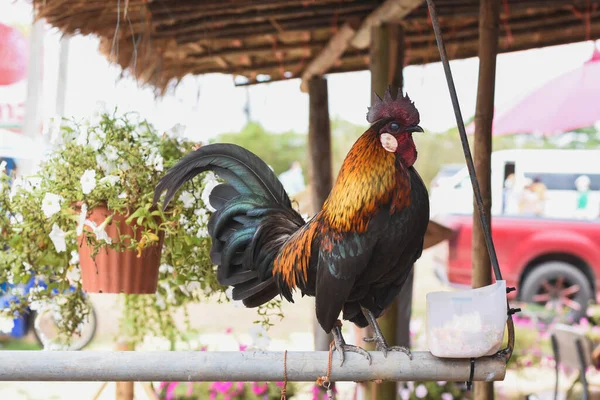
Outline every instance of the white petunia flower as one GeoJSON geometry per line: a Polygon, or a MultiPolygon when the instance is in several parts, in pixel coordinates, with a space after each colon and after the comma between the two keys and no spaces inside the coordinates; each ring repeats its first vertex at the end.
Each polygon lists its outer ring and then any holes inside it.
{"type": "Polygon", "coordinates": [[[22,215],[23,214],[11,214],[9,218],[10,223],[14,225],[20,224],[23,223],[24,219],[22,215]]]}
{"type": "Polygon", "coordinates": [[[6,170],[7,163],[6,161],[2,161],[1,163],[0,161],[0,173],[4,173],[6,170]]]}
{"type": "Polygon", "coordinates": [[[189,223],[189,222],[188,218],[184,215],[182,214],[180,217],[179,221],[180,225],[185,226],[189,223]]]}
{"type": "Polygon", "coordinates": [[[42,201],[42,205],[41,207],[44,214],[48,219],[55,214],[60,211],[61,207],[60,204],[62,200],[61,196],[49,192],[45,194],[45,195],[42,201]]]}
{"type": "Polygon", "coordinates": [[[225,293],[230,302],[233,303],[234,307],[236,308],[240,308],[244,307],[243,302],[240,300],[234,300],[232,295],[233,287],[228,287],[225,293]]]}
{"type": "Polygon", "coordinates": [[[83,228],[87,215],[88,209],[86,204],[84,203],[81,208],[81,212],[78,218],[78,223],[76,228],[76,232],[77,236],[80,236],[83,232],[83,228]]]}
{"type": "Polygon", "coordinates": [[[71,258],[69,262],[70,265],[78,265],[80,261],[80,259],[78,251],[74,251],[71,251],[71,258]]]}
{"type": "Polygon", "coordinates": [[[27,189],[30,193],[32,190],[40,188],[42,182],[42,178],[40,177],[29,177],[28,176],[27,181],[28,186],[27,189]]]}
{"type": "Polygon", "coordinates": [[[130,168],[130,166],[128,162],[126,161],[124,161],[120,164],[119,169],[124,172],[125,172],[129,170],[130,168]]]}
{"type": "Polygon", "coordinates": [[[117,168],[114,164],[108,162],[105,157],[101,154],[97,154],[96,157],[96,162],[101,169],[108,173],[110,173],[117,168]]]}
{"type": "Polygon", "coordinates": [[[118,151],[114,146],[110,145],[106,146],[106,147],[104,152],[107,159],[111,161],[114,161],[118,159],[119,157],[118,151]]]}
{"type": "Polygon", "coordinates": [[[198,238],[204,238],[209,236],[209,235],[208,231],[206,227],[200,227],[197,232],[196,235],[198,238]]]}
{"type": "Polygon", "coordinates": [[[101,132],[93,132],[89,135],[88,140],[88,144],[93,150],[97,151],[101,148],[103,143],[102,142],[103,136],[101,132]]]}
{"type": "Polygon", "coordinates": [[[81,275],[79,267],[75,266],[73,266],[68,270],[67,274],[67,278],[72,282],[77,282],[81,280],[81,275]]]}
{"type": "Polygon", "coordinates": [[[159,267],[159,272],[162,273],[171,273],[174,271],[174,267],[168,264],[161,264],[159,267]]]}
{"type": "Polygon", "coordinates": [[[126,199],[127,197],[127,195],[125,191],[124,191],[118,195],[118,198],[121,199],[126,199]]]}
{"type": "Polygon", "coordinates": [[[120,176],[110,175],[104,177],[99,180],[99,183],[107,183],[113,186],[120,182],[120,176]]]}
{"type": "Polygon", "coordinates": [[[106,243],[111,244],[112,242],[111,238],[108,235],[105,230],[105,229],[107,225],[110,221],[110,217],[108,217],[102,224],[98,226],[94,221],[87,220],[83,223],[90,227],[95,235],[96,236],[96,240],[104,240],[106,243]]]}
{"type": "Polygon", "coordinates": [[[94,170],[89,170],[89,169],[85,171],[80,180],[82,188],[82,192],[85,194],[89,194],[96,186],[96,171],[94,170]]]}
{"type": "Polygon", "coordinates": [[[78,146],[82,146],[82,147],[87,145],[88,138],[88,134],[85,130],[81,130],[81,131],[77,138],[76,143],[78,146]]]}
{"type": "Polygon", "coordinates": [[[153,150],[150,154],[146,160],[146,165],[151,167],[155,170],[161,172],[163,171],[163,157],[155,150],[153,150]]]}
{"type": "Polygon", "coordinates": [[[11,318],[6,316],[0,316],[0,332],[7,334],[11,333],[14,327],[14,319],[11,318]]]}
{"type": "Polygon", "coordinates": [[[66,246],[65,233],[55,222],[49,235],[49,236],[57,252],[60,253],[66,251],[66,246]]]}
{"type": "Polygon", "coordinates": [[[250,329],[249,333],[252,339],[253,346],[263,350],[267,350],[271,340],[267,334],[266,330],[263,325],[254,324],[250,329]]]}
{"type": "Polygon", "coordinates": [[[183,202],[184,208],[189,208],[193,206],[195,201],[195,197],[191,193],[187,191],[183,191],[180,196],[180,200],[183,202]]]}

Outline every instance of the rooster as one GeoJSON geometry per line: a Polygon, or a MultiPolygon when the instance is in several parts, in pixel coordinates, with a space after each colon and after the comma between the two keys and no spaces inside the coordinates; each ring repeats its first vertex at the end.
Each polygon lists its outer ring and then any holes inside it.
{"type": "Polygon", "coordinates": [[[402,351],[412,358],[410,351],[404,347],[388,345],[376,320],[393,302],[401,290],[416,260],[421,256],[424,238],[429,219],[429,205],[426,187],[414,167],[418,154],[411,134],[423,131],[419,124],[419,114],[413,102],[399,90],[395,99],[389,87],[382,100],[379,95],[367,114],[367,121],[372,124],[357,140],[347,155],[332,190],[320,211],[307,222],[292,208],[290,199],[273,171],[256,155],[234,144],[212,144],[204,146],[185,156],[164,175],[156,187],[154,199],[155,205],[165,190],[164,208],[183,184],[204,171],[212,171],[225,181],[213,188],[208,200],[216,210],[209,219],[208,231],[212,239],[211,260],[217,267],[217,279],[222,286],[233,286],[232,297],[250,308],[262,305],[279,295],[293,303],[293,292],[298,289],[302,295],[314,296],[317,320],[325,332],[333,334],[335,347],[343,364],[345,351],[361,354],[371,363],[371,355],[361,347],[345,344],[338,315],[360,327],[372,326],[374,337],[363,340],[376,343],[376,349],[386,356],[388,351],[402,351]]]}

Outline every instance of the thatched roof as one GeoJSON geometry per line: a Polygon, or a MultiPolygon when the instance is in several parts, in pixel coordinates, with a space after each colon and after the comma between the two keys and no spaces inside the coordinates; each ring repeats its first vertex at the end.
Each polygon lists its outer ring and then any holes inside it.
{"type": "MultiPolygon", "coordinates": [[[[387,20],[401,20],[405,28],[407,64],[421,64],[440,60],[426,6],[421,0],[218,0],[33,0],[37,16],[68,34],[94,34],[101,38],[101,52],[135,76],[141,83],[150,84],[161,92],[187,74],[225,73],[243,76],[247,79],[239,84],[249,84],[329,73],[363,70],[368,68],[368,37],[371,25],[387,20]]],[[[600,38],[600,14],[597,10],[600,0],[504,0],[501,21],[500,52],[506,52],[600,38]]],[[[454,59],[477,56],[479,0],[436,0],[436,4],[447,46],[448,55],[454,59]]]]}

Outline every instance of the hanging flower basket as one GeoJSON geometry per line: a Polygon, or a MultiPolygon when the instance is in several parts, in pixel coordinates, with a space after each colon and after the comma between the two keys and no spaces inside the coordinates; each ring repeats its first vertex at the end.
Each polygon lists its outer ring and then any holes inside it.
{"type": "MultiPolygon", "coordinates": [[[[93,247],[83,237],[80,241],[79,252],[82,285],[85,292],[92,293],[105,293],[152,294],[156,292],[164,235],[162,231],[158,234],[158,243],[142,249],[121,251],[105,246],[95,256],[93,247]]],[[[97,206],[92,210],[84,229],[92,232],[99,227],[106,240],[112,241],[121,240],[126,244],[128,242],[127,237],[131,237],[138,241],[143,241],[141,228],[126,222],[129,216],[109,211],[106,206],[97,206]]]]}

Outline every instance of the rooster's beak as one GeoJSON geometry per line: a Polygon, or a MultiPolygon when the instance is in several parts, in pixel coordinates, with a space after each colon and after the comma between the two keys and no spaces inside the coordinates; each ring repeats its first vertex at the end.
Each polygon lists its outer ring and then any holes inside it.
{"type": "Polygon", "coordinates": [[[411,127],[410,127],[405,130],[406,133],[420,132],[422,133],[424,132],[423,128],[418,125],[416,125],[411,127]]]}

